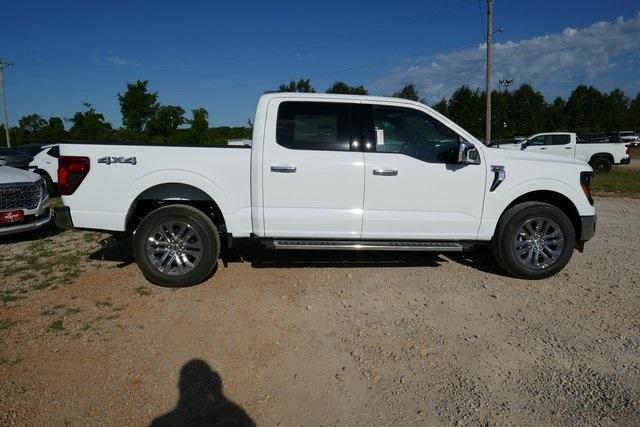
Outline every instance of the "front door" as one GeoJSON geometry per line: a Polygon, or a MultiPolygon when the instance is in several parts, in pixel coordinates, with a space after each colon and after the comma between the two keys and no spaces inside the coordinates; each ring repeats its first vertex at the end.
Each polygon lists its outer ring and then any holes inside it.
{"type": "Polygon", "coordinates": [[[269,114],[276,117],[276,126],[267,126],[263,159],[263,196],[265,233],[267,237],[335,238],[361,239],[363,194],[364,190],[364,165],[363,154],[358,141],[362,126],[355,120],[356,108],[349,103],[301,101],[285,101],[270,107],[269,114]]]}
{"type": "Polygon", "coordinates": [[[374,143],[368,151],[365,145],[365,188],[363,230],[363,239],[429,240],[456,240],[475,239],[480,225],[484,196],[487,165],[481,164],[457,164],[458,147],[461,137],[452,130],[425,112],[416,109],[374,105],[369,108],[369,132],[374,143]]]}

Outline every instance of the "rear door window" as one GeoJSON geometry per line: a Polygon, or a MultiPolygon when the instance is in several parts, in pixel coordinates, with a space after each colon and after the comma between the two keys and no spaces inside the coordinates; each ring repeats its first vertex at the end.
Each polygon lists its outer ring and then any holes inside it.
{"type": "Polygon", "coordinates": [[[310,102],[285,101],[279,105],[277,120],[276,140],[278,144],[289,149],[304,150],[350,151],[350,119],[351,109],[350,104],[342,103],[310,102]]]}
{"type": "Polygon", "coordinates": [[[571,139],[569,135],[551,135],[550,141],[550,145],[564,145],[569,144],[571,139]]]}

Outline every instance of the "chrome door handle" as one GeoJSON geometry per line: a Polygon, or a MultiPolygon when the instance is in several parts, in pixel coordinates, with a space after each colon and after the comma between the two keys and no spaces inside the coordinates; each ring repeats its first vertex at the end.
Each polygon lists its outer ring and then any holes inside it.
{"type": "Polygon", "coordinates": [[[286,173],[295,173],[297,170],[296,166],[284,165],[272,165],[271,167],[271,171],[273,172],[286,173]]]}
{"type": "Polygon", "coordinates": [[[373,171],[373,175],[386,176],[397,176],[398,174],[398,170],[394,169],[374,169],[373,171]]]}

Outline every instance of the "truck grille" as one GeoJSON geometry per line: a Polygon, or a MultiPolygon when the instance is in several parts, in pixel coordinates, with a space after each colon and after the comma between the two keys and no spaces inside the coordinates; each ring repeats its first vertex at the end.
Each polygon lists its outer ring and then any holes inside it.
{"type": "Polygon", "coordinates": [[[37,208],[41,198],[42,186],[36,181],[35,183],[7,184],[0,185],[0,210],[11,210],[20,209],[31,210],[37,208]]]}

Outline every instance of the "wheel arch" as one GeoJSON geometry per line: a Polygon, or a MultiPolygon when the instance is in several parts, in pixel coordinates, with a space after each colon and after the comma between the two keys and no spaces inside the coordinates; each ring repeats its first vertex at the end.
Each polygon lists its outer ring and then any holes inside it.
{"type": "Polygon", "coordinates": [[[48,177],[51,181],[52,179],[52,178],[49,173],[45,170],[44,169],[36,168],[34,172],[44,177],[48,177]]]}
{"type": "Polygon", "coordinates": [[[596,153],[592,155],[589,161],[589,164],[597,158],[607,158],[613,165],[615,162],[613,155],[610,153],[604,152],[600,152],[602,153],[596,153]]]}
{"type": "Polygon", "coordinates": [[[514,206],[526,202],[535,202],[546,203],[556,207],[563,211],[569,218],[574,227],[577,236],[581,236],[581,218],[578,209],[572,200],[563,194],[552,190],[534,190],[521,195],[509,203],[503,211],[499,218],[498,223],[501,221],[506,211],[507,211],[514,206]]]}
{"type": "Polygon", "coordinates": [[[156,184],[140,192],[132,201],[128,210],[126,218],[126,230],[130,231],[135,230],[142,218],[157,208],[173,204],[179,204],[191,206],[201,211],[211,218],[221,234],[226,234],[226,220],[218,203],[210,194],[195,186],[188,184],[176,182],[165,182],[167,183],[156,184]]]}

